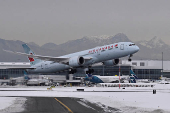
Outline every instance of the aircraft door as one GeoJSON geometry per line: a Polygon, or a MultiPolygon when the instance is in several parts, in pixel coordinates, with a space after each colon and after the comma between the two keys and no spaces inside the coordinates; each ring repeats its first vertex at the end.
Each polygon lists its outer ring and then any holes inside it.
{"type": "Polygon", "coordinates": [[[120,50],[124,50],[124,44],[121,44],[120,46],[120,50]]]}
{"type": "Polygon", "coordinates": [[[99,54],[100,56],[100,48],[95,48],[95,50],[98,56],[99,54]]]}
{"type": "Polygon", "coordinates": [[[97,52],[99,56],[101,51],[100,49],[101,48],[96,49],[99,50],[97,52]]]}

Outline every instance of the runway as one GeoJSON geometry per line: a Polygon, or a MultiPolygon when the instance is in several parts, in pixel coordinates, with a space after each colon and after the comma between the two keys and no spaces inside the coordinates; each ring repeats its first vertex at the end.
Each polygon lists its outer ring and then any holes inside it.
{"type": "Polygon", "coordinates": [[[130,113],[128,112],[135,113],[139,112],[152,113],[169,113],[170,111],[169,105],[170,103],[169,92],[170,94],[170,85],[158,85],[154,87],[126,87],[125,89],[121,88],[113,87],[56,87],[51,90],[47,90],[48,87],[19,87],[14,88],[12,87],[0,88],[1,91],[0,96],[0,113],[12,113],[10,112],[19,113],[110,113],[114,112],[119,113],[130,113]],[[156,94],[153,94],[153,89],[156,89],[156,94]],[[77,89],[84,89],[84,91],[77,91],[77,89]]]}
{"type": "MultiPolygon", "coordinates": [[[[27,99],[24,106],[25,108],[26,109],[22,112],[20,113],[101,113],[106,112],[104,113],[109,113],[109,111],[110,110],[106,111],[104,107],[102,109],[101,107],[91,103],[87,101],[83,101],[83,99],[77,98],[58,97],[57,97],[27,97],[27,99]]],[[[109,108],[107,108],[111,110],[110,111],[120,111],[117,109],[109,108]]]]}

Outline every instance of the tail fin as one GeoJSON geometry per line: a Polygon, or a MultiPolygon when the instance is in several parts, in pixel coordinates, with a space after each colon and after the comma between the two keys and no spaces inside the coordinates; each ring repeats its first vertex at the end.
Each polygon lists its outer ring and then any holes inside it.
{"type": "Polygon", "coordinates": [[[138,79],[138,78],[135,73],[131,70],[130,71],[130,81],[129,79],[130,83],[136,83],[136,79],[138,79]]]}
{"type": "Polygon", "coordinates": [[[131,70],[130,71],[130,76],[134,76],[136,80],[137,78],[138,80],[138,78],[135,73],[131,70]]]}
{"type": "Polygon", "coordinates": [[[86,77],[84,78],[86,81],[90,81],[88,80],[92,79],[93,75],[89,74],[86,74],[86,77]]]}
{"type": "MultiPolygon", "coordinates": [[[[35,53],[26,45],[28,44],[22,44],[22,45],[24,49],[25,53],[35,55],[35,53]]],[[[42,61],[40,59],[36,59],[28,57],[29,63],[30,61],[31,66],[37,64],[38,63],[42,61]]]]}
{"type": "Polygon", "coordinates": [[[27,73],[27,72],[24,70],[23,72],[26,77],[27,73]]]}
{"type": "Polygon", "coordinates": [[[94,75],[88,74],[85,75],[88,77],[92,77],[94,75]]]}
{"type": "Polygon", "coordinates": [[[27,80],[31,79],[27,76],[27,72],[25,71],[23,71],[24,75],[24,79],[27,80]]]}

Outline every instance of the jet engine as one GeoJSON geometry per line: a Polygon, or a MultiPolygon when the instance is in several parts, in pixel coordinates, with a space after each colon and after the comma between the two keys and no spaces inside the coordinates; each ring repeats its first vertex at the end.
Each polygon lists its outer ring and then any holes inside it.
{"type": "Polygon", "coordinates": [[[115,59],[113,60],[104,61],[103,64],[103,65],[107,66],[111,66],[116,65],[119,63],[119,59],[115,59]]]}
{"type": "Polygon", "coordinates": [[[84,64],[85,62],[84,58],[83,57],[75,56],[76,57],[71,57],[69,60],[69,65],[73,67],[78,67],[84,64]]]}

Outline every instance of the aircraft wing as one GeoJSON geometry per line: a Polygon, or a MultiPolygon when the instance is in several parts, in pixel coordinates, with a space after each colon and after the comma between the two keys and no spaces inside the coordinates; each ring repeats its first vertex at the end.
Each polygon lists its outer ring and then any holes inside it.
{"type": "Polygon", "coordinates": [[[92,65],[92,67],[103,66],[103,63],[101,61],[100,63],[96,63],[92,65]]]}
{"type": "MultiPolygon", "coordinates": [[[[3,50],[10,53],[20,54],[18,55],[24,55],[30,58],[34,58],[48,61],[52,61],[65,64],[70,61],[68,60],[71,58],[67,57],[56,57],[48,56],[36,55],[23,53],[19,52],[15,52],[7,50],[3,50]]],[[[83,59],[88,60],[93,59],[90,57],[86,57],[83,59]]]]}
{"type": "Polygon", "coordinates": [[[61,62],[66,61],[70,58],[58,57],[44,56],[40,55],[36,55],[23,53],[19,52],[15,52],[7,50],[3,50],[10,53],[20,54],[18,55],[24,55],[30,58],[34,58],[48,61],[60,62],[63,63],[61,62]]]}

